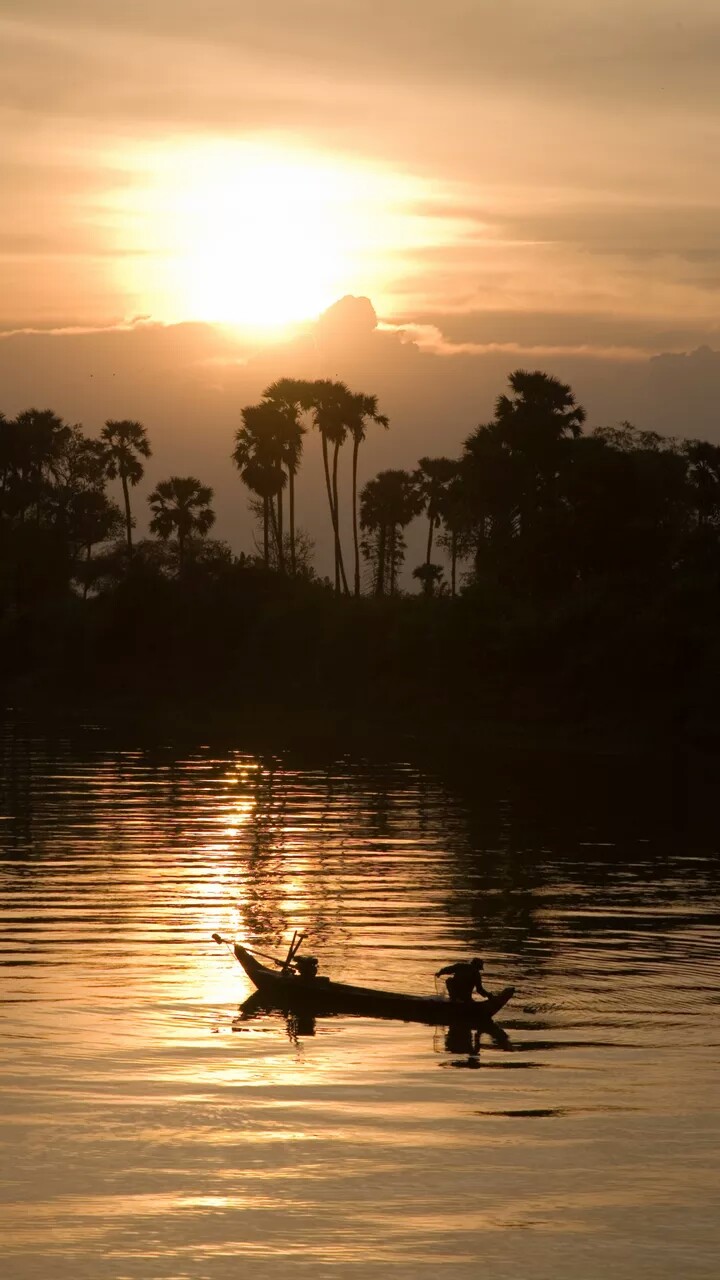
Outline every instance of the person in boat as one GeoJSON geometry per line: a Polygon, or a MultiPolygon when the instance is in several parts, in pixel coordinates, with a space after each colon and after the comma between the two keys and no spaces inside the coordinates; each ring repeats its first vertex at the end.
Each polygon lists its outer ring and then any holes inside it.
{"type": "Polygon", "coordinates": [[[482,996],[486,998],[491,994],[484,989],[482,982],[483,963],[480,958],[476,957],[469,961],[459,962],[445,966],[436,972],[435,977],[447,975],[446,986],[450,1000],[465,1002],[471,1001],[475,991],[482,996]]]}

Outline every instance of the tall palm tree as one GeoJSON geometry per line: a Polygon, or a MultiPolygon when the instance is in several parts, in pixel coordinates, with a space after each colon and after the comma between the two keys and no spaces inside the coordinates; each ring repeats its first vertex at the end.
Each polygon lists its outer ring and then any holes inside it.
{"type": "Polygon", "coordinates": [[[586,416],[585,409],[577,404],[570,386],[541,371],[515,370],[508,378],[512,395],[502,394],[496,401],[494,422],[504,449],[514,456],[524,477],[519,511],[521,536],[531,536],[544,507],[548,509],[557,504],[556,477],[559,456],[568,438],[576,439],[581,433],[586,416]]]}
{"type": "Polygon", "coordinates": [[[541,371],[515,370],[509,377],[509,393],[498,397],[492,422],[479,426],[465,441],[462,459],[464,488],[475,516],[475,571],[478,576],[489,571],[498,582],[517,582],[520,576],[538,583],[552,568],[552,557],[548,556],[548,547],[558,535],[567,514],[562,495],[562,476],[567,470],[573,443],[581,434],[586,412],[576,402],[570,386],[541,371]]]}
{"type": "Polygon", "coordinates": [[[146,430],[141,423],[131,420],[107,420],[101,432],[101,439],[105,445],[107,474],[111,479],[120,478],[123,492],[125,511],[127,547],[128,557],[132,558],[132,520],[129,495],[129,486],[136,486],[145,472],[140,458],[149,458],[152,453],[146,430]]]}
{"type": "MultiPolygon", "coordinates": [[[[422,457],[419,462],[415,475],[418,492],[423,502],[428,519],[428,537],[425,563],[429,571],[432,560],[432,552],[434,532],[441,519],[441,510],[443,498],[451,482],[458,473],[459,463],[445,457],[430,458],[422,457]]],[[[427,573],[423,582],[430,584],[432,578],[427,573]]]]}
{"type": "Polygon", "coordinates": [[[266,568],[270,568],[272,564],[270,533],[275,549],[276,563],[279,570],[284,562],[279,546],[279,536],[277,519],[273,500],[277,497],[279,490],[286,484],[286,477],[283,471],[271,463],[265,462],[258,458],[252,458],[241,472],[241,478],[247,486],[261,501],[263,516],[263,561],[266,568]]]}
{"type": "Polygon", "coordinates": [[[282,492],[287,480],[282,464],[282,442],[287,420],[278,407],[267,400],[258,404],[245,407],[242,411],[242,424],[236,433],[232,458],[239,471],[243,483],[263,500],[264,563],[267,569],[270,563],[269,539],[271,524],[278,548],[278,566],[283,569],[282,492]],[[278,510],[276,515],[273,508],[273,499],[277,499],[278,510]]]}
{"type": "Polygon", "coordinates": [[[352,393],[350,399],[350,412],[348,416],[348,429],[353,441],[352,472],[352,511],[354,550],[354,596],[360,595],[360,558],[357,503],[357,472],[359,448],[365,437],[367,425],[371,421],[387,429],[389,425],[389,419],[378,411],[377,396],[360,393],[352,393]]]}
{"type": "Polygon", "coordinates": [[[303,437],[307,430],[300,420],[300,413],[312,407],[312,384],[303,380],[282,378],[269,385],[263,393],[263,401],[275,405],[283,416],[284,424],[278,421],[277,428],[280,439],[280,451],[281,461],[287,469],[289,495],[289,525],[291,572],[294,577],[297,569],[295,510],[295,477],[300,464],[303,447],[303,437]]]}
{"type": "Polygon", "coordinates": [[[511,395],[503,394],[497,398],[495,408],[495,421],[505,429],[506,439],[510,447],[521,449],[540,455],[564,436],[578,437],[587,413],[576,401],[570,386],[543,372],[517,369],[508,376],[511,395]]]}
{"type": "Polygon", "coordinates": [[[439,512],[444,528],[440,540],[450,555],[451,569],[450,587],[452,597],[457,596],[457,570],[458,558],[468,555],[471,549],[474,524],[472,502],[467,490],[466,469],[461,461],[457,463],[456,474],[446,487],[440,499],[439,512]]]}
{"type": "Polygon", "coordinates": [[[335,588],[339,593],[341,580],[344,592],[348,595],[349,591],[343,560],[339,526],[339,508],[337,475],[339,451],[348,433],[348,419],[351,415],[352,394],[345,383],[329,380],[318,380],[312,384],[312,406],[314,423],[321,435],[324,471],[334,537],[335,579],[335,588]],[[329,460],[329,443],[333,445],[332,481],[329,460]]]}
{"type": "Polygon", "coordinates": [[[183,574],[185,563],[185,551],[188,537],[194,534],[204,536],[215,522],[215,514],[210,505],[213,497],[213,490],[193,477],[172,477],[159,483],[149,496],[148,501],[154,514],[150,523],[150,530],[166,541],[174,535],[177,536],[179,573],[183,574]]]}

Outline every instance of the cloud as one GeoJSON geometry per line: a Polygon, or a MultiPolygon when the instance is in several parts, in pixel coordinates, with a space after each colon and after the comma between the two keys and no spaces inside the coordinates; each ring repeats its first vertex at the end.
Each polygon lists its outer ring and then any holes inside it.
{"type": "Polygon", "coordinates": [[[625,0],[608,0],[600,7],[586,0],[486,0],[482,5],[453,0],[366,0],[362,6],[325,0],[214,0],[209,18],[207,5],[195,0],[126,0],[122,6],[105,6],[99,16],[97,0],[64,0],[60,22],[56,0],[16,0],[15,11],[25,23],[41,30],[76,27],[86,31],[98,30],[106,39],[162,39],[171,58],[173,43],[185,42],[234,50],[285,67],[299,65],[323,78],[350,75],[360,66],[370,87],[380,78],[434,88],[446,84],[505,85],[514,83],[561,98],[596,97],[642,101],[714,102],[715,61],[720,31],[720,16],[713,0],[688,0],[680,12],[676,0],[635,0],[630,10],[625,0]]]}
{"type": "Polygon", "coordinates": [[[377,330],[378,320],[375,308],[368,297],[356,297],[348,295],[335,302],[321,315],[313,327],[317,340],[335,343],[348,344],[366,339],[377,330]]]}
{"type": "MultiPolygon", "coordinates": [[[[125,316],[152,308],[151,291],[142,288],[162,256],[162,245],[144,246],[133,233],[130,193],[141,213],[146,196],[141,158],[149,149],[194,141],[264,137],[400,171],[437,193],[432,200],[419,193],[409,212],[427,228],[427,240],[388,255],[385,280],[358,279],[342,286],[372,293],[383,324],[405,329],[408,350],[471,360],[533,352],[536,358],[622,360],[717,342],[717,293],[720,276],[720,174],[716,162],[717,109],[714,65],[720,40],[720,11],[714,1],[608,0],[601,6],[586,0],[367,0],[363,5],[322,0],[129,0],[113,6],[89,0],[6,0],[0,25],[0,252],[3,274],[0,322],[6,328],[91,328],[123,324],[125,316]]],[[[385,353],[381,331],[369,331],[354,344],[385,353]]],[[[328,330],[314,342],[337,344],[328,330]]]]}
{"type": "Polygon", "coordinates": [[[720,444],[720,417],[717,406],[720,402],[720,351],[703,346],[693,351],[685,353],[665,353],[651,358],[647,371],[647,391],[648,411],[659,430],[664,433],[708,438],[720,444]]]}
{"type": "Polygon", "coordinates": [[[569,343],[565,344],[506,342],[493,342],[451,341],[437,325],[410,323],[401,326],[387,325],[382,328],[396,332],[405,339],[416,344],[420,350],[442,356],[475,355],[501,355],[510,359],[551,359],[558,356],[580,356],[601,360],[635,361],[647,359],[647,352],[641,348],[616,345],[605,347],[589,344],[569,343]]]}

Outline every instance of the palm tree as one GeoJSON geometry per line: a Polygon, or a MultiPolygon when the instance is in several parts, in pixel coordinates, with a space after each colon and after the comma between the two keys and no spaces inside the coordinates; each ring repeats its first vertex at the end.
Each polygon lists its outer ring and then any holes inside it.
{"type": "Polygon", "coordinates": [[[140,422],[129,420],[108,420],[101,432],[101,439],[105,445],[107,475],[112,479],[120,477],[124,499],[128,558],[132,558],[132,521],[128,486],[136,486],[145,472],[140,459],[151,457],[151,449],[145,429],[140,422]]]}
{"type": "MultiPolygon", "coordinates": [[[[432,551],[434,532],[441,519],[441,509],[443,498],[451,482],[458,473],[459,463],[445,457],[432,458],[424,457],[419,460],[418,468],[415,474],[416,484],[428,517],[428,536],[425,562],[429,569],[432,561],[432,551]]],[[[430,583],[430,575],[424,580],[430,583]]]]}
{"type": "Polygon", "coordinates": [[[215,514],[210,505],[213,497],[213,490],[193,477],[173,477],[160,482],[149,496],[148,501],[154,514],[150,523],[150,530],[166,541],[176,534],[178,545],[179,574],[183,574],[185,559],[185,550],[188,537],[194,534],[204,536],[215,522],[215,514]]]}
{"type": "Polygon", "coordinates": [[[7,514],[11,514],[23,524],[30,510],[34,510],[35,523],[40,524],[49,517],[48,502],[56,475],[56,469],[68,444],[72,429],[52,411],[32,408],[19,414],[13,422],[3,419],[1,457],[3,505],[7,514]]]}
{"type": "Polygon", "coordinates": [[[519,508],[521,536],[531,535],[543,507],[548,508],[556,504],[556,475],[559,456],[568,438],[578,438],[587,414],[576,402],[570,386],[541,371],[516,370],[508,377],[512,395],[501,395],[496,401],[494,422],[504,449],[514,456],[523,476],[519,508]]]}
{"type": "Polygon", "coordinates": [[[272,402],[264,401],[256,405],[248,406],[242,410],[242,426],[237,430],[232,458],[240,473],[243,483],[263,500],[264,550],[264,561],[266,568],[270,565],[269,537],[271,522],[278,549],[278,564],[282,571],[284,564],[282,541],[282,492],[287,480],[282,464],[282,443],[287,422],[285,415],[272,402]],[[277,498],[278,510],[276,517],[273,507],[273,498],[277,498]]]}
{"type": "MultiPolygon", "coordinates": [[[[289,541],[291,572],[295,576],[297,569],[295,512],[295,476],[299,467],[303,446],[303,437],[306,433],[306,427],[300,422],[300,413],[312,407],[312,384],[306,381],[287,378],[282,378],[269,385],[263,393],[263,401],[275,405],[282,415],[283,422],[278,421],[277,429],[280,440],[280,454],[282,463],[287,467],[289,486],[289,541]]],[[[280,553],[279,562],[283,559],[280,553]]]]}
{"type": "Polygon", "coordinates": [[[339,528],[339,509],[337,475],[339,450],[346,438],[348,430],[347,419],[351,417],[352,393],[344,383],[327,380],[318,380],[312,384],[312,406],[314,423],[321,435],[324,471],[334,537],[335,575],[335,589],[340,592],[340,581],[345,593],[349,592],[344,566],[339,528]],[[331,482],[328,444],[333,444],[333,465],[331,482]]]}
{"type": "Polygon", "coordinates": [[[510,447],[539,455],[563,436],[578,437],[587,414],[576,402],[570,386],[541,371],[530,372],[519,369],[508,375],[512,396],[504,394],[498,397],[495,408],[495,421],[505,429],[506,438],[510,447]]]}
{"type": "Polygon", "coordinates": [[[378,412],[377,396],[354,392],[351,396],[348,429],[353,441],[352,474],[352,510],[354,549],[354,596],[360,595],[360,556],[358,530],[357,497],[357,472],[359,448],[364,439],[368,422],[372,421],[387,429],[389,425],[388,417],[378,412]]]}
{"type": "Polygon", "coordinates": [[[439,590],[442,584],[443,574],[443,569],[441,565],[423,562],[413,570],[413,577],[421,582],[424,596],[432,597],[435,593],[436,586],[439,590]]]}
{"type": "Polygon", "coordinates": [[[405,546],[402,531],[422,509],[422,499],[411,474],[401,470],[385,470],[365,485],[361,493],[361,526],[368,535],[363,545],[364,554],[375,566],[375,594],[383,595],[387,586],[389,595],[395,595],[398,571],[404,558],[405,546]]]}
{"type": "Polygon", "coordinates": [[[458,558],[468,555],[472,547],[473,519],[472,506],[467,492],[466,471],[461,461],[457,466],[456,474],[444,490],[439,503],[439,513],[444,529],[438,540],[450,554],[451,570],[451,596],[456,596],[458,558]]]}
{"type": "Polygon", "coordinates": [[[684,442],[682,449],[688,463],[689,498],[695,519],[700,528],[709,524],[717,525],[720,512],[720,447],[707,441],[690,439],[684,442]]]}

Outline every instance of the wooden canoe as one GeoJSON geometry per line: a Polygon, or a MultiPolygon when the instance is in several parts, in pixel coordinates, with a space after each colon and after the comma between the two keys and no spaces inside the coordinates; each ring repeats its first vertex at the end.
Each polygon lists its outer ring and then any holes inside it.
{"type": "Polygon", "coordinates": [[[491,1021],[513,996],[515,988],[507,987],[487,999],[461,1002],[440,996],[415,996],[337,982],[321,976],[305,978],[289,971],[276,971],[263,964],[238,942],[232,947],[236,958],[261,995],[274,1007],[282,1009],[302,1008],[319,1013],[351,1014],[444,1026],[460,1023],[473,1027],[481,1027],[491,1021]]]}

